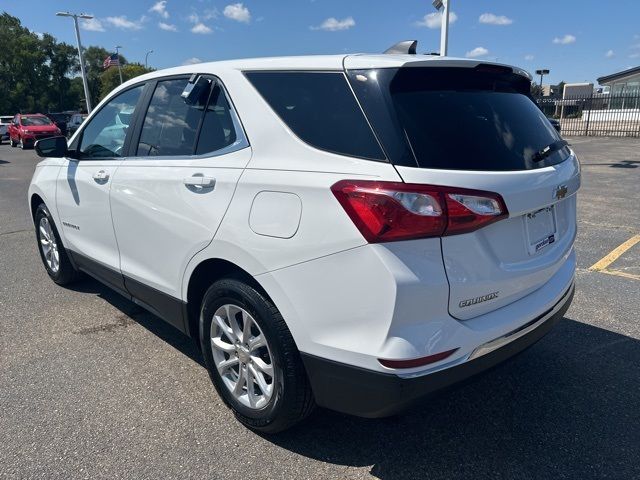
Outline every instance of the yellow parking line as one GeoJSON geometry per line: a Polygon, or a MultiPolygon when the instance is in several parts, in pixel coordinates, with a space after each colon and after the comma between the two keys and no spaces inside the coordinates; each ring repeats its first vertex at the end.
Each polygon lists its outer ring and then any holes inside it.
{"type": "Polygon", "coordinates": [[[637,275],[622,271],[618,270],[611,270],[606,269],[602,270],[599,270],[600,273],[603,273],[615,276],[632,279],[640,281],[640,275],[637,275]]]}
{"type": "Polygon", "coordinates": [[[603,271],[624,253],[640,241],[640,234],[635,235],[613,250],[607,255],[593,265],[588,269],[591,271],[603,271]]]}

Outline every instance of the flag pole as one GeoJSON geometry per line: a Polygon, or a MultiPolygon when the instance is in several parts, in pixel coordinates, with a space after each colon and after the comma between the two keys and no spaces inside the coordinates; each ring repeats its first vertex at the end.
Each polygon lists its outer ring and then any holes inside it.
{"type": "Polygon", "coordinates": [[[123,47],[120,46],[116,46],[116,54],[118,58],[118,69],[119,73],[120,83],[121,85],[123,82],[120,62],[119,55],[119,49],[123,47]]]}

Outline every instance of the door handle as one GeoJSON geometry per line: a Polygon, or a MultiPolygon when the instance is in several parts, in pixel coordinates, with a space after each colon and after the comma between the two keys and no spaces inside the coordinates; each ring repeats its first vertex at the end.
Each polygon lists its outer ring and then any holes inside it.
{"type": "Polygon", "coordinates": [[[101,183],[107,182],[109,178],[109,174],[106,170],[101,170],[93,174],[93,178],[96,182],[101,183]]]}
{"type": "Polygon", "coordinates": [[[210,188],[215,187],[216,178],[208,176],[204,176],[201,174],[196,174],[193,176],[184,178],[183,183],[188,187],[196,187],[197,189],[210,188]]]}

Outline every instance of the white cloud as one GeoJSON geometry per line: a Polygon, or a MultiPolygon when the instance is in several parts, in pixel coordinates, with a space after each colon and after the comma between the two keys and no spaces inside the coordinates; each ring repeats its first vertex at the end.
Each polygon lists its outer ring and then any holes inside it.
{"type": "Polygon", "coordinates": [[[129,20],[125,15],[120,16],[106,17],[105,21],[115,27],[120,29],[127,30],[139,30],[143,28],[142,25],[146,18],[143,16],[137,21],[129,20]]]}
{"type": "Polygon", "coordinates": [[[213,8],[214,9],[205,9],[203,14],[203,18],[204,20],[208,20],[217,18],[219,13],[217,9],[213,8]]]}
{"type": "Polygon", "coordinates": [[[190,65],[194,64],[201,63],[204,61],[197,57],[192,57],[187,59],[181,64],[184,65],[190,65]]]}
{"type": "Polygon", "coordinates": [[[576,38],[575,36],[570,34],[567,34],[562,37],[556,37],[553,39],[553,43],[556,44],[563,44],[563,45],[575,43],[576,42],[576,38]]]}
{"type": "Polygon", "coordinates": [[[333,17],[328,18],[322,22],[319,26],[311,27],[312,30],[337,31],[346,30],[355,26],[356,24],[354,18],[350,16],[340,20],[333,17]]]}
{"type": "Polygon", "coordinates": [[[488,55],[489,51],[486,48],[482,47],[477,47],[469,51],[464,55],[468,58],[476,58],[488,55]]]}
{"type": "MultiPolygon", "coordinates": [[[[437,29],[441,27],[442,17],[442,12],[435,12],[425,15],[421,21],[415,22],[414,26],[422,27],[426,27],[432,29],[437,29]]],[[[454,24],[458,17],[455,12],[451,11],[449,15],[449,24],[454,24]]]]}
{"type": "Polygon", "coordinates": [[[167,0],[161,0],[157,2],[149,9],[149,12],[154,12],[161,16],[162,18],[167,19],[169,18],[169,14],[166,9],[167,0]]]}
{"type": "Polygon", "coordinates": [[[204,24],[205,23],[198,22],[200,23],[196,23],[191,29],[192,34],[193,33],[200,34],[208,34],[212,33],[212,29],[204,24]]]}
{"type": "Polygon", "coordinates": [[[499,16],[491,13],[482,13],[479,18],[479,22],[483,24],[499,25],[501,26],[513,24],[513,20],[503,15],[499,16]]]}
{"type": "Polygon", "coordinates": [[[165,23],[163,22],[159,22],[158,25],[159,28],[166,31],[177,32],[178,30],[176,26],[177,25],[165,23]]]}
{"type": "Polygon", "coordinates": [[[80,26],[83,30],[100,32],[104,32],[105,28],[100,20],[96,18],[90,19],[80,19],[80,26]]]}
{"type": "Polygon", "coordinates": [[[524,58],[526,61],[530,61],[534,60],[534,55],[530,54],[526,54],[524,58]]]}
{"type": "Polygon", "coordinates": [[[236,21],[245,23],[249,23],[251,19],[250,11],[241,3],[236,3],[234,4],[230,4],[225,7],[223,11],[224,16],[228,18],[236,21]]]}
{"type": "Polygon", "coordinates": [[[613,50],[611,49],[605,53],[605,57],[607,58],[611,58],[615,56],[615,54],[613,50]]]}

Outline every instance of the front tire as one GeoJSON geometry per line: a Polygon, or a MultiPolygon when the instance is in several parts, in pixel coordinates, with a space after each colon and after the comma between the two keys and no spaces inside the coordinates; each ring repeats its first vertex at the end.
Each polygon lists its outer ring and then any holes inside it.
{"type": "Polygon", "coordinates": [[[200,317],[200,335],[202,351],[212,381],[219,395],[241,423],[254,430],[266,433],[274,433],[282,431],[301,421],[311,413],[315,405],[309,383],[298,351],[290,332],[277,308],[267,297],[252,286],[238,279],[228,278],[217,281],[208,289],[203,298],[200,317]]]}
{"type": "Polygon", "coordinates": [[[79,272],[75,270],[69,259],[68,255],[61,242],[59,234],[52,217],[45,204],[43,203],[37,207],[35,215],[35,222],[36,236],[38,240],[38,248],[42,261],[47,273],[54,282],[59,285],[67,285],[79,279],[81,276],[79,272]]]}

